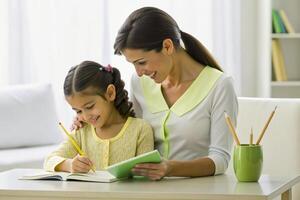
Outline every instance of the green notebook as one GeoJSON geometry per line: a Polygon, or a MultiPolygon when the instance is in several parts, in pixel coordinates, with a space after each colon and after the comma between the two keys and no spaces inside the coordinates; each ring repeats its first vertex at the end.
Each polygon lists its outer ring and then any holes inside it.
{"type": "Polygon", "coordinates": [[[108,171],[113,175],[118,178],[123,178],[128,177],[132,175],[131,170],[136,164],[143,163],[157,163],[161,162],[161,157],[158,151],[157,150],[153,150],[155,151],[148,152],[140,155],[121,162],[115,164],[108,167],[107,170],[108,171]]]}

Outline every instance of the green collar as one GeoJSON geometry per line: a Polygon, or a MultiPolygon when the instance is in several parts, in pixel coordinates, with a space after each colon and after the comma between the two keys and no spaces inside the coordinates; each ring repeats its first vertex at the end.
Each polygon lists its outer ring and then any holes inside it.
{"type": "Polygon", "coordinates": [[[176,114],[176,115],[181,116],[186,113],[190,111],[202,101],[208,94],[213,87],[217,80],[219,79],[223,72],[211,67],[205,67],[191,85],[179,99],[173,104],[171,108],[169,108],[165,100],[161,91],[161,84],[157,84],[150,78],[146,76],[141,77],[141,84],[142,88],[146,101],[147,107],[151,113],[155,113],[170,110],[176,114]]]}

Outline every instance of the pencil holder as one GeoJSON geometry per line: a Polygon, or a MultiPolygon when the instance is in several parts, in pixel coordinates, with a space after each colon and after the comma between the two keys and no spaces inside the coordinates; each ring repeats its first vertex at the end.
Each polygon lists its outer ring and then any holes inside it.
{"type": "Polygon", "coordinates": [[[263,155],[262,146],[260,145],[256,145],[243,144],[239,145],[236,145],[234,148],[233,162],[234,170],[236,176],[238,180],[238,181],[245,182],[254,182],[258,181],[261,175],[261,173],[263,165],[263,155]]]}

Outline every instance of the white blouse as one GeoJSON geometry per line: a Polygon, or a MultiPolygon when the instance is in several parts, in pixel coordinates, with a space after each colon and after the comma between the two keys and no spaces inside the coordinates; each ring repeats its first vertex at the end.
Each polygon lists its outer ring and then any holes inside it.
{"type": "Polygon", "coordinates": [[[156,83],[148,77],[144,76],[139,78],[137,75],[133,75],[131,82],[131,101],[133,102],[135,111],[138,117],[141,117],[149,122],[154,129],[155,147],[166,159],[179,160],[190,160],[206,156],[213,160],[215,167],[215,174],[223,174],[227,168],[231,157],[230,153],[233,142],[233,139],[226,124],[224,116],[224,110],[230,116],[234,125],[236,124],[238,109],[238,103],[231,78],[218,70],[207,66],[201,72],[191,85],[179,99],[169,108],[165,100],[161,91],[161,85],[156,83]]]}

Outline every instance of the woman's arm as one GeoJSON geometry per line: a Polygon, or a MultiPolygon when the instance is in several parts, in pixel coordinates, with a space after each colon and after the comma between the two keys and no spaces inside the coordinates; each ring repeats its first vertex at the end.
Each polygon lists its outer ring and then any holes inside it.
{"type": "Polygon", "coordinates": [[[193,160],[185,161],[169,160],[168,163],[170,170],[167,176],[182,176],[187,177],[187,176],[191,177],[208,176],[214,175],[215,170],[215,166],[213,161],[209,158],[208,157],[204,157],[202,158],[195,159],[193,160]]]}
{"type": "Polygon", "coordinates": [[[211,119],[210,132],[210,143],[208,151],[208,157],[214,162],[215,166],[215,175],[224,173],[228,167],[231,157],[231,152],[233,143],[233,139],[230,133],[227,125],[225,121],[224,110],[230,116],[234,125],[236,125],[236,121],[238,112],[238,103],[236,95],[234,89],[233,85],[233,81],[231,77],[226,77],[216,88],[213,94],[212,99],[211,119]]]}
{"type": "Polygon", "coordinates": [[[200,158],[192,160],[186,161],[172,160],[168,160],[161,162],[163,163],[155,164],[148,163],[144,164],[139,164],[135,166],[132,170],[134,174],[148,177],[152,180],[159,180],[164,177],[167,176],[190,177],[194,177],[209,176],[214,175],[215,171],[215,167],[214,163],[211,159],[207,157],[202,157],[204,158],[200,158]]]}

